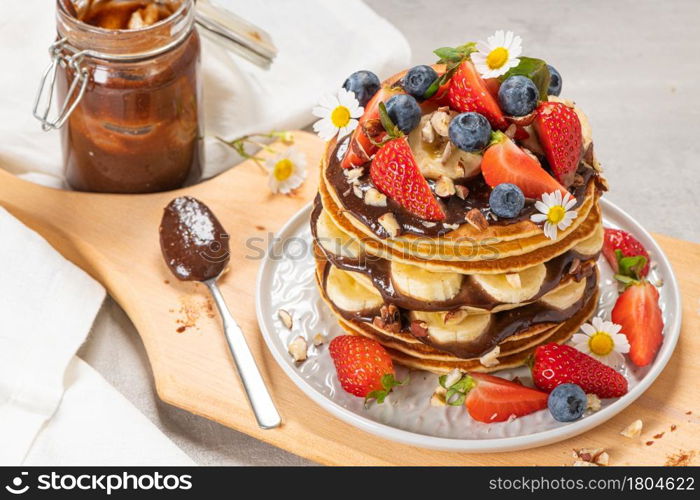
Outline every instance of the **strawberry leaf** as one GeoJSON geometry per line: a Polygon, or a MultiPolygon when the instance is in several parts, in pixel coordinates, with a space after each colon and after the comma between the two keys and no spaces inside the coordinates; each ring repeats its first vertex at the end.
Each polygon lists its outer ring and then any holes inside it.
{"type": "Polygon", "coordinates": [[[446,375],[439,378],[440,385],[447,389],[445,400],[448,405],[455,406],[459,406],[463,405],[469,391],[475,387],[475,382],[473,378],[467,374],[465,375],[449,387],[445,387],[446,375]]]}
{"type": "Polygon", "coordinates": [[[393,122],[389,116],[384,102],[380,102],[378,108],[379,109],[380,121],[383,127],[386,131],[390,138],[396,138],[404,136],[401,131],[393,122]]]}
{"type": "Polygon", "coordinates": [[[518,65],[498,78],[501,82],[511,76],[520,75],[530,78],[537,87],[540,94],[540,100],[547,101],[548,97],[548,90],[551,77],[550,73],[545,61],[536,58],[524,57],[520,57],[518,65]]]}
{"type": "Polygon", "coordinates": [[[372,391],[366,395],[364,405],[367,408],[371,400],[376,400],[377,404],[382,404],[394,387],[405,385],[409,380],[408,376],[404,381],[397,381],[393,374],[384,374],[381,378],[382,389],[373,391],[372,391]]]}
{"type": "Polygon", "coordinates": [[[647,263],[647,258],[644,256],[624,256],[623,252],[619,249],[615,249],[615,253],[618,265],[618,271],[617,275],[626,279],[618,281],[628,284],[641,281],[642,277],[642,272],[647,263]]]}

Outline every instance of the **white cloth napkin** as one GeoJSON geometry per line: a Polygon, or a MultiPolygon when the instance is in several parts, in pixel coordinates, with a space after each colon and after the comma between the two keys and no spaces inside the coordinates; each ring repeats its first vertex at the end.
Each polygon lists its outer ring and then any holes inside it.
{"type": "Polygon", "coordinates": [[[76,357],[75,353],[86,337],[105,295],[104,289],[88,275],[58,254],[45,240],[0,208],[0,260],[2,267],[0,278],[0,391],[0,465],[39,464],[49,465],[162,463],[187,464],[192,462],[148,420],[120,395],[95,371],[76,357]]]}
{"type": "MultiPolygon", "coordinates": [[[[90,367],[73,355],[84,340],[105,294],[103,289],[84,273],[61,257],[42,239],[0,208],[0,319],[0,461],[0,465],[39,464],[47,465],[188,464],[192,461],[90,367]]],[[[263,1],[218,0],[243,17],[269,31],[280,52],[270,71],[264,71],[204,39],[203,68],[206,144],[205,176],[214,175],[238,162],[233,152],[212,138],[217,135],[232,138],[251,132],[300,128],[312,123],[311,109],[322,93],[336,91],[350,72],[366,68],[385,78],[409,64],[410,50],[403,35],[359,0],[267,0],[263,1]]],[[[55,38],[54,6],[45,0],[26,0],[4,4],[0,35],[0,59],[7,70],[0,73],[0,167],[51,187],[64,187],[59,132],[44,133],[30,113],[41,73],[49,62],[47,49],[55,38]]]]}
{"type": "MultiPolygon", "coordinates": [[[[309,125],[314,119],[310,111],[322,94],[338,90],[349,73],[368,68],[384,78],[407,66],[410,59],[410,48],[405,38],[388,22],[359,0],[268,0],[262,1],[218,0],[218,4],[232,9],[239,15],[269,32],[280,52],[269,71],[261,69],[203,38],[203,65],[205,128],[205,178],[214,175],[236,164],[239,158],[232,150],[216,140],[215,136],[234,138],[247,133],[300,128],[309,125]]],[[[18,68],[0,73],[0,133],[4,140],[0,148],[0,166],[16,173],[37,172],[57,177],[51,183],[61,185],[62,161],[58,132],[42,132],[31,111],[40,76],[49,61],[47,49],[55,36],[53,7],[47,9],[46,0],[25,0],[6,4],[0,39],[0,59],[7,68],[18,68]]],[[[35,174],[30,180],[42,179],[35,174]]]]}

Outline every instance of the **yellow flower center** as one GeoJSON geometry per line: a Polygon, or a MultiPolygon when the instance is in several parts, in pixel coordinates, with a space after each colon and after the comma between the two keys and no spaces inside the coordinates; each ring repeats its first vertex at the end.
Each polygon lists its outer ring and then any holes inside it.
{"type": "Polygon", "coordinates": [[[343,106],[338,106],[332,111],[331,116],[331,120],[333,124],[336,128],[341,128],[347,126],[350,120],[350,111],[347,107],[343,106]]]}
{"type": "Polygon", "coordinates": [[[600,356],[604,356],[609,354],[613,351],[614,345],[612,337],[606,332],[601,332],[599,331],[589,338],[589,347],[592,353],[600,356]]]}
{"type": "Polygon", "coordinates": [[[547,215],[548,221],[553,224],[557,224],[561,222],[564,218],[566,214],[564,207],[560,205],[557,205],[550,208],[547,215]]]}
{"type": "Polygon", "coordinates": [[[509,57],[509,53],[507,49],[503,47],[498,47],[489,53],[486,59],[487,64],[490,69],[496,69],[500,68],[507,62],[509,57]]]}
{"type": "Polygon", "coordinates": [[[289,158],[285,158],[280,160],[274,165],[273,174],[275,178],[278,182],[282,182],[288,179],[292,174],[294,170],[294,164],[289,158]]]}

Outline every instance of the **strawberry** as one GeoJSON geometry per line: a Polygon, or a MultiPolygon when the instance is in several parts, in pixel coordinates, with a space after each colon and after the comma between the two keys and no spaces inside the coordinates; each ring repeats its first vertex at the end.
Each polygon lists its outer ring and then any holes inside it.
{"type": "Polygon", "coordinates": [[[628,383],[624,376],[608,366],[588,355],[568,345],[560,345],[556,343],[549,343],[540,346],[535,350],[532,371],[533,380],[536,386],[544,390],[549,391],[562,384],[569,383],[577,384],[587,393],[592,393],[601,398],[620,397],[628,392],[628,383]]]}
{"type": "Polygon", "coordinates": [[[343,335],[334,338],[329,344],[329,351],[336,368],[337,374],[342,387],[347,392],[356,396],[365,398],[366,402],[370,399],[375,399],[381,404],[394,387],[404,383],[395,381],[395,373],[392,360],[386,350],[376,341],[365,337],[350,335],[343,335]]]}
{"type": "Polygon", "coordinates": [[[380,123],[379,104],[386,101],[394,95],[405,93],[403,90],[397,87],[381,87],[367,104],[363,114],[360,118],[357,128],[353,131],[346,154],[341,163],[342,168],[352,168],[360,166],[367,162],[379,149],[376,143],[380,141],[385,136],[385,131],[380,123]]]}
{"type": "Polygon", "coordinates": [[[448,98],[451,108],[460,112],[474,111],[484,115],[495,129],[505,130],[508,125],[496,99],[492,95],[486,83],[477,72],[470,60],[463,60],[451,79],[448,94],[448,98]]]}
{"type": "Polygon", "coordinates": [[[517,185],[523,192],[526,197],[533,198],[539,198],[544,193],[548,193],[559,190],[564,195],[567,191],[551,176],[543,169],[536,157],[525,152],[503,133],[496,132],[491,144],[484,153],[481,166],[483,175],[489,186],[494,187],[502,183],[511,183],[517,185]]]}
{"type": "Polygon", "coordinates": [[[639,277],[647,277],[649,270],[649,257],[648,253],[642,244],[630,234],[622,230],[605,228],[604,242],[602,252],[616,274],[619,272],[621,259],[625,258],[642,256],[646,259],[646,263],[639,273],[639,277]]]}
{"type": "Polygon", "coordinates": [[[447,391],[445,397],[447,403],[454,406],[465,405],[471,417],[478,421],[488,423],[507,421],[511,416],[520,417],[546,408],[548,395],[536,389],[526,387],[518,383],[490,375],[478,373],[470,373],[465,375],[448,387],[446,384],[447,376],[440,377],[440,383],[447,391]]]}
{"type": "Polygon", "coordinates": [[[386,142],[377,153],[372,161],[370,169],[370,175],[373,182],[380,191],[397,202],[408,211],[425,220],[436,221],[444,220],[446,216],[442,208],[433,195],[426,180],[422,175],[416,162],[406,136],[400,136],[386,142]]]}
{"type": "Polygon", "coordinates": [[[621,333],[627,337],[630,345],[629,357],[636,366],[645,366],[651,363],[655,357],[663,341],[663,333],[664,324],[661,310],[658,303],[659,295],[657,288],[649,282],[643,281],[629,285],[618,298],[611,314],[611,320],[621,326],[621,333]]]}
{"type": "Polygon", "coordinates": [[[580,121],[574,110],[562,103],[554,102],[543,102],[538,106],[534,125],[548,162],[557,180],[568,188],[572,183],[581,158],[583,141],[580,121]]]}

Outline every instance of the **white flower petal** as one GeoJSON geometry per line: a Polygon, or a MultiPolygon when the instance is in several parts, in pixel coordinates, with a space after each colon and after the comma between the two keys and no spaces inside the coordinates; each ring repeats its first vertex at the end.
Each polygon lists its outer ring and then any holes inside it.
{"type": "Polygon", "coordinates": [[[589,323],[584,323],[580,328],[587,336],[591,336],[595,334],[597,331],[597,329],[589,323]]]}
{"type": "Polygon", "coordinates": [[[543,201],[539,201],[539,200],[535,202],[535,208],[543,214],[547,215],[549,208],[549,206],[543,201]]]}
{"type": "Polygon", "coordinates": [[[538,224],[543,222],[547,220],[547,216],[544,214],[533,214],[530,219],[533,222],[538,224]]]}
{"type": "Polygon", "coordinates": [[[580,344],[587,343],[589,339],[587,335],[579,333],[572,335],[571,341],[575,344],[580,344]]]}

